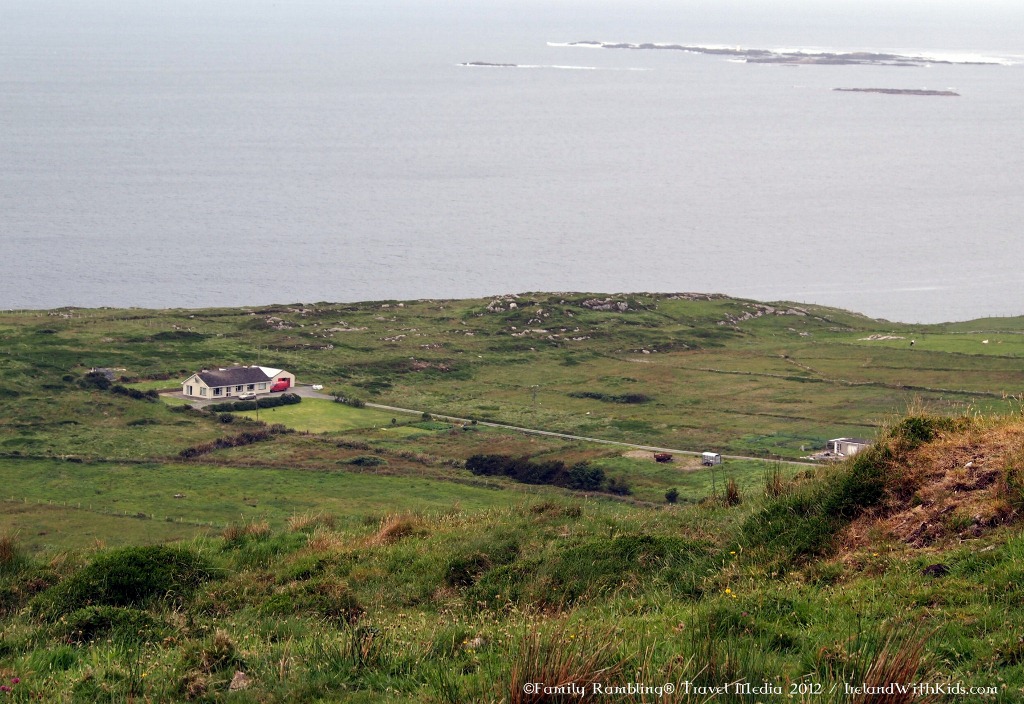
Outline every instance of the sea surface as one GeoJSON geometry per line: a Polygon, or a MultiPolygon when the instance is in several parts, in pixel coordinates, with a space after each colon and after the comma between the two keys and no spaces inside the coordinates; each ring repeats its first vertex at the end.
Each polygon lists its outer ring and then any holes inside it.
{"type": "Polygon", "coordinates": [[[0,309],[75,306],[199,307],[299,302],[466,297],[529,291],[697,291],[834,305],[893,320],[924,323],[1024,313],[1024,2],[890,0],[759,2],[752,0],[469,1],[185,0],[164,3],[105,0],[4,0],[0,5],[0,243],[6,255],[0,277],[0,309]],[[776,66],[676,51],[565,47],[583,40],[827,51],[885,51],[934,57],[923,66],[776,66]],[[833,88],[952,89],[959,97],[834,92],[833,88]],[[464,66],[472,62],[516,64],[503,67],[464,66]]]}

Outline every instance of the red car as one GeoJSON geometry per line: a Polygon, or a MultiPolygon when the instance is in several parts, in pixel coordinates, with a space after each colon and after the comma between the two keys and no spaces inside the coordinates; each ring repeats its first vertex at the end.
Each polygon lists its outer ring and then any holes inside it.
{"type": "Polygon", "coordinates": [[[270,392],[277,392],[284,391],[290,388],[291,384],[291,378],[284,378],[273,384],[271,388],[270,387],[270,392]]]}

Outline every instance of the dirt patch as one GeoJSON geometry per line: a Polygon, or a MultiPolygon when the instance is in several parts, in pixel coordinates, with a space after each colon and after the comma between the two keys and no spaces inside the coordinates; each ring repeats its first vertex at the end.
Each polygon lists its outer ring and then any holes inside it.
{"type": "Polygon", "coordinates": [[[625,452],[622,456],[633,459],[645,459],[654,462],[654,453],[650,451],[636,450],[625,452]]]}
{"type": "Polygon", "coordinates": [[[1015,424],[992,428],[981,428],[943,434],[933,441],[911,452],[905,464],[896,469],[903,474],[883,507],[861,516],[848,527],[841,541],[847,548],[860,548],[878,540],[897,540],[915,548],[923,548],[955,539],[978,537],[993,527],[1016,520],[1019,516],[1014,507],[1019,489],[1012,488],[1010,474],[1024,467],[1024,425],[1015,424]]]}

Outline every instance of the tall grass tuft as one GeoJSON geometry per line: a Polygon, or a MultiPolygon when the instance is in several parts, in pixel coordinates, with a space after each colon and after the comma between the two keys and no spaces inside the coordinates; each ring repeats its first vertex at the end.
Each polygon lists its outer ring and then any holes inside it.
{"type": "Polygon", "coordinates": [[[728,480],[725,491],[724,501],[727,506],[738,506],[741,502],[741,498],[738,486],[734,478],[730,477],[728,480]]]}
{"type": "Polygon", "coordinates": [[[271,530],[269,524],[266,520],[255,520],[247,523],[237,524],[231,524],[226,527],[222,534],[226,546],[237,546],[249,539],[257,540],[261,540],[269,537],[271,530]]]}
{"type": "Polygon", "coordinates": [[[378,532],[371,538],[371,543],[375,545],[386,545],[391,544],[416,533],[422,529],[422,520],[416,516],[408,515],[389,515],[382,520],[378,532]]]}
{"type": "Polygon", "coordinates": [[[783,482],[781,463],[776,462],[766,466],[763,477],[765,495],[770,498],[776,498],[782,495],[785,490],[784,480],[783,482]]]}
{"type": "Polygon", "coordinates": [[[28,561],[27,556],[14,535],[5,534],[0,536],[0,575],[7,575],[17,573],[28,561]]]}
{"type": "Polygon", "coordinates": [[[302,514],[294,514],[287,519],[287,524],[290,531],[295,532],[303,532],[320,527],[330,528],[334,528],[336,520],[334,516],[320,512],[310,511],[302,514]]]}
{"type": "MultiPolygon", "coordinates": [[[[868,687],[885,688],[891,683],[926,682],[933,679],[921,671],[925,669],[924,660],[925,644],[928,637],[916,629],[906,634],[900,634],[895,630],[891,632],[877,651],[865,653],[871,657],[866,664],[864,682],[868,687]]],[[[874,694],[870,700],[872,704],[921,704],[935,700],[937,696],[921,696],[912,692],[889,691],[883,694],[874,694]]]]}
{"type": "Polygon", "coordinates": [[[938,700],[937,694],[915,693],[912,688],[892,687],[893,683],[904,685],[922,682],[937,682],[941,680],[926,658],[925,646],[930,636],[920,625],[907,627],[892,625],[883,630],[873,629],[855,634],[846,644],[823,648],[818,652],[814,669],[819,677],[842,682],[853,682],[871,688],[868,693],[857,696],[853,701],[869,704],[929,704],[938,700]]]}
{"type": "Polygon", "coordinates": [[[613,638],[611,632],[597,633],[578,632],[569,624],[563,623],[551,631],[530,630],[509,656],[511,663],[507,692],[498,693],[509,704],[538,704],[543,702],[578,701],[580,697],[569,694],[561,697],[544,692],[527,691],[528,683],[543,683],[548,687],[569,687],[573,685],[590,693],[593,683],[612,684],[622,673],[624,661],[614,659],[612,652],[613,638]]]}
{"type": "Polygon", "coordinates": [[[308,536],[306,547],[311,551],[316,552],[336,552],[342,550],[345,546],[345,541],[341,535],[321,526],[317,526],[308,536]]]}

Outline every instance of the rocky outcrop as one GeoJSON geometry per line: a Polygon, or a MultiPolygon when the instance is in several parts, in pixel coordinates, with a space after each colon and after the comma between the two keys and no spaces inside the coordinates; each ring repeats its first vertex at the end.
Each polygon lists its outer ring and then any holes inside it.
{"type": "Polygon", "coordinates": [[[788,315],[804,317],[808,315],[808,310],[799,307],[777,308],[769,305],[756,303],[743,304],[749,309],[737,315],[730,314],[716,324],[721,326],[730,325],[735,326],[742,322],[762,317],[768,315],[783,316],[788,315]]]}
{"type": "Polygon", "coordinates": [[[627,303],[620,301],[615,301],[610,298],[605,299],[589,299],[580,303],[582,307],[597,311],[622,312],[626,312],[630,309],[627,303]]]}
{"type": "Polygon", "coordinates": [[[505,296],[494,300],[486,307],[486,311],[491,313],[504,312],[507,310],[514,310],[518,308],[517,297],[515,296],[505,296]]]}

